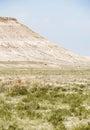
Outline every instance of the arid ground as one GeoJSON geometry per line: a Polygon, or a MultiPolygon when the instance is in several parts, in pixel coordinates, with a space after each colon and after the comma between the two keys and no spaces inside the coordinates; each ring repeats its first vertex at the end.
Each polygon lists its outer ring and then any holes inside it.
{"type": "Polygon", "coordinates": [[[0,130],[90,130],[90,68],[88,67],[63,67],[56,68],[52,67],[52,68],[40,65],[39,66],[40,63],[20,62],[0,62],[0,130]]]}

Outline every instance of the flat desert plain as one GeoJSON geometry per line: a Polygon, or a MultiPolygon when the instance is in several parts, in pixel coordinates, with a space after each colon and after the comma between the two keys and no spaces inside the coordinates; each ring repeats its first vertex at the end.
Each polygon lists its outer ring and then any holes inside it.
{"type": "Polygon", "coordinates": [[[0,62],[0,130],[89,130],[90,128],[90,68],[88,67],[69,67],[71,66],[66,67],[60,66],[62,67],[47,67],[41,64],[42,63],[26,62],[0,62]]]}

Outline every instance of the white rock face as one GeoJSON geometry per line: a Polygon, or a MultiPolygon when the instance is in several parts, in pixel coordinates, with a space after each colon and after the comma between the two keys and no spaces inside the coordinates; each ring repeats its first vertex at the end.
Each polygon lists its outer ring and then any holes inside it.
{"type": "Polygon", "coordinates": [[[78,56],[79,55],[74,54],[63,48],[47,40],[31,30],[27,27],[19,23],[16,19],[12,18],[4,17],[0,17],[0,61],[29,61],[42,62],[46,64],[66,65],[87,65],[87,67],[90,63],[90,58],[78,56]]]}

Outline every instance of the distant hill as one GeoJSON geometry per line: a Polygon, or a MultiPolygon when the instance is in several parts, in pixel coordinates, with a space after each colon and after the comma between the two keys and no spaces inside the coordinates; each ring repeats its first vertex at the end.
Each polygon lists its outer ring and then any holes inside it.
{"type": "Polygon", "coordinates": [[[47,65],[53,65],[53,64],[58,66],[63,65],[69,65],[73,66],[75,65],[79,66],[86,65],[86,66],[90,65],[90,58],[80,56],[73,53],[47,40],[38,34],[34,32],[27,27],[18,22],[16,19],[12,18],[4,17],[0,17],[0,61],[24,61],[39,62],[43,63],[47,65]]]}

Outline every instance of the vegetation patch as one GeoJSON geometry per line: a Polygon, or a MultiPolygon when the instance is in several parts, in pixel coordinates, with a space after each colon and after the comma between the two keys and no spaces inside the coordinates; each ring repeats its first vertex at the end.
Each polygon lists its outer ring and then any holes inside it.
{"type": "MultiPolygon", "coordinates": [[[[89,82],[83,84],[78,83],[80,84],[75,83],[75,79],[74,81],[70,83],[62,82],[58,80],[54,83],[49,84],[51,83],[49,82],[53,82],[53,77],[57,76],[57,79],[60,72],[60,74],[63,72],[65,77],[69,77],[69,73],[67,69],[67,71],[58,71],[57,70],[55,75],[55,70],[51,71],[50,69],[49,72],[45,71],[41,72],[45,75],[45,80],[40,77],[38,82],[32,82],[32,80],[29,81],[27,78],[26,82],[22,79],[18,78],[14,79],[9,78],[5,80],[1,79],[0,82],[0,130],[51,130],[89,130],[90,128],[90,120],[89,122],[90,116],[90,95],[89,82]],[[67,125],[68,120],[69,118],[71,119],[74,118],[78,120],[73,120],[73,122],[77,124],[78,121],[78,124],[76,128],[73,124],[73,123],[68,126],[67,125]],[[49,78],[52,77],[52,80],[50,79],[46,79],[46,73],[49,73],[49,78]],[[84,125],[83,122],[85,119],[86,123],[84,125]],[[53,76],[51,75],[54,74],[53,76]]],[[[76,71],[72,71],[73,76],[74,75],[78,75],[76,71]]],[[[31,73],[39,74],[37,73],[41,70],[36,71],[32,70],[33,72],[31,73]]],[[[83,71],[82,73],[79,74],[83,74],[83,71]]],[[[37,76],[36,79],[34,80],[37,80],[37,76]]],[[[71,122],[70,120],[68,121],[71,122]]]]}

